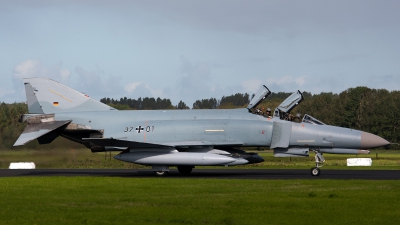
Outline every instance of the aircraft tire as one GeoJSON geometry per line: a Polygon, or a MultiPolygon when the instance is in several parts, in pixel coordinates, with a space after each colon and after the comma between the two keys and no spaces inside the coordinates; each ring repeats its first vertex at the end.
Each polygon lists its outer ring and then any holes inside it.
{"type": "Polygon", "coordinates": [[[316,167],[315,167],[311,169],[311,175],[314,176],[319,176],[320,174],[320,169],[316,167]]]}
{"type": "Polygon", "coordinates": [[[164,176],[168,175],[168,171],[154,171],[154,173],[158,176],[164,176]]]}
{"type": "Polygon", "coordinates": [[[187,175],[191,173],[193,168],[192,166],[177,166],[179,172],[184,175],[187,175]]]}

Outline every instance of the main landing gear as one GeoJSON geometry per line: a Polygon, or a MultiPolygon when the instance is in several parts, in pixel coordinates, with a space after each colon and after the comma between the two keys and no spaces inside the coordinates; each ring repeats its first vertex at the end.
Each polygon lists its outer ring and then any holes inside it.
{"type": "Polygon", "coordinates": [[[182,174],[185,175],[187,175],[191,173],[193,168],[195,167],[193,166],[177,166],[178,171],[182,174]]]}
{"type": "MultiPolygon", "coordinates": [[[[155,175],[160,176],[164,176],[168,175],[169,171],[169,167],[167,166],[153,166],[152,169],[155,174],[155,175]]],[[[194,166],[177,166],[179,172],[184,175],[187,175],[191,173],[194,166]]]]}
{"type": "Polygon", "coordinates": [[[154,173],[158,176],[164,176],[168,175],[169,172],[167,171],[154,171],[154,173]]]}
{"type": "Polygon", "coordinates": [[[320,169],[318,169],[324,165],[322,164],[326,161],[325,160],[321,153],[317,150],[311,150],[314,151],[316,155],[315,154],[315,159],[316,167],[313,167],[311,170],[311,175],[314,176],[319,176],[320,174],[320,169]]]}
{"type": "Polygon", "coordinates": [[[164,176],[168,175],[169,171],[169,167],[167,166],[152,166],[152,169],[154,173],[158,176],[164,176]]]}

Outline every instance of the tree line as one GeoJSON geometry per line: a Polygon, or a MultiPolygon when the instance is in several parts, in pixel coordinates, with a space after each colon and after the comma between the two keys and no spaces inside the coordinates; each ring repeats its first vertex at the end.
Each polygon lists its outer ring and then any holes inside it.
{"type": "MultiPolygon", "coordinates": [[[[303,92],[304,100],[292,112],[292,114],[299,113],[303,115],[308,114],[327,124],[360,130],[372,133],[380,136],[392,142],[396,143],[400,142],[400,91],[388,91],[384,89],[372,89],[365,87],[348,88],[339,94],[331,93],[326,93],[312,94],[308,92],[303,92]]],[[[22,114],[27,113],[27,107],[25,103],[12,103],[12,104],[0,103],[0,149],[10,148],[23,130],[26,125],[18,122],[18,120],[22,114]]],[[[120,110],[171,109],[190,109],[182,100],[175,107],[169,99],[153,98],[144,98],[132,99],[124,97],[119,99],[101,98],[102,102],[120,110]]],[[[242,108],[246,107],[250,100],[250,95],[246,93],[237,93],[229,96],[224,96],[220,99],[213,98],[197,100],[193,103],[192,109],[213,109],[242,108]]],[[[292,93],[280,92],[273,93],[261,103],[258,107],[265,110],[269,107],[273,111],[283,100],[292,93]]],[[[36,142],[27,146],[28,147],[37,148],[38,146],[36,142]]],[[[391,146],[391,148],[398,148],[398,146],[391,146]]]]}
{"type": "MultiPolygon", "coordinates": [[[[157,99],[153,98],[147,98],[149,97],[134,99],[133,99],[125,97],[119,99],[121,100],[106,98],[107,97],[100,99],[100,102],[110,105],[110,106],[120,110],[146,110],[167,109],[173,109],[177,108],[173,106],[170,100],[171,99],[162,99],[158,97],[157,99]]],[[[185,107],[186,105],[182,106],[180,107],[185,107]]]]}
{"type": "MultiPolygon", "coordinates": [[[[175,106],[171,103],[170,99],[152,98],[147,97],[143,98],[133,99],[125,97],[124,98],[116,99],[104,97],[99,101],[117,109],[122,110],[146,110],[169,109],[190,109],[182,100],[175,106]]],[[[230,108],[245,107],[249,102],[249,94],[236,93],[236,94],[229,96],[223,96],[219,101],[215,98],[196,100],[193,105],[192,109],[207,109],[226,108],[230,108]]]]}

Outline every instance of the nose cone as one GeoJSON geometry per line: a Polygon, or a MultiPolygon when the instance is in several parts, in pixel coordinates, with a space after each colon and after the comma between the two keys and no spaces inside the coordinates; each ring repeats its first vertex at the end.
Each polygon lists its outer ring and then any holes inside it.
{"type": "Polygon", "coordinates": [[[388,141],[376,135],[370,133],[364,132],[362,132],[361,137],[361,148],[366,149],[379,147],[384,146],[390,144],[388,141]]]}

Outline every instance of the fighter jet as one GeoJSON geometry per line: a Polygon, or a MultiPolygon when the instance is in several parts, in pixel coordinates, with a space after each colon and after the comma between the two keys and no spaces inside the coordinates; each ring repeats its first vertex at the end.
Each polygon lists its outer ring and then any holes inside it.
{"type": "Polygon", "coordinates": [[[256,108],[271,92],[266,86],[262,86],[252,99],[246,109],[181,110],[127,110],[119,111],[93,99],[88,96],[50,79],[42,78],[23,78],[24,82],[29,113],[21,116],[20,121],[27,122],[27,126],[13,146],[23,145],[35,139],[41,144],[46,144],[51,142],[59,136],[84,145],[93,152],[116,151],[120,152],[114,158],[122,161],[151,166],[153,171],[160,176],[168,174],[169,167],[176,166],[181,174],[189,174],[195,166],[230,166],[257,163],[265,161],[258,154],[244,151],[243,147],[268,147],[272,149],[275,157],[308,157],[311,151],[315,153],[315,162],[316,166],[311,169],[311,175],[316,176],[320,175],[320,168],[325,160],[322,153],[351,154],[369,154],[368,149],[384,146],[390,144],[386,140],[373,134],[357,130],[327,125],[309,115],[304,115],[301,121],[294,122],[289,119],[291,110],[304,99],[300,91],[295,92],[280,104],[274,111],[272,116],[266,117],[257,112],[256,108]]]}

